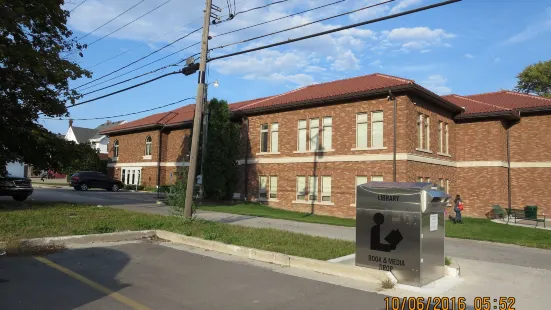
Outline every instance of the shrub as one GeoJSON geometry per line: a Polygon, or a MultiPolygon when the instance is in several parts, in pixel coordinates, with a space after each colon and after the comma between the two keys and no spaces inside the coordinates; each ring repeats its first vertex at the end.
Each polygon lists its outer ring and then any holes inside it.
{"type": "MultiPolygon", "coordinates": [[[[176,215],[183,215],[185,206],[186,194],[187,182],[188,172],[187,168],[179,168],[176,173],[176,182],[173,186],[169,187],[169,191],[167,193],[167,200],[168,204],[171,208],[172,212],[176,215]]],[[[192,215],[195,214],[196,208],[195,202],[192,205],[192,215]]]]}

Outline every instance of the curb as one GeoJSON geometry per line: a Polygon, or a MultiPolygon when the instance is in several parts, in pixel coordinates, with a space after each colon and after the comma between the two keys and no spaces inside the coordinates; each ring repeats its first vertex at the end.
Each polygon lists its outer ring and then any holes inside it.
{"type": "Polygon", "coordinates": [[[135,231],[119,232],[102,234],[80,235],[53,237],[41,238],[25,239],[21,240],[21,244],[25,247],[35,247],[57,245],[79,245],[98,242],[108,242],[129,241],[139,239],[154,237],[156,234],[154,230],[149,230],[147,231],[135,231]]]}
{"type": "Polygon", "coordinates": [[[269,263],[286,267],[293,267],[317,272],[331,275],[350,278],[364,281],[381,282],[379,281],[389,280],[395,283],[396,279],[389,273],[373,269],[318,260],[288,255],[280,253],[267,251],[221,243],[183,235],[161,230],[156,230],[157,237],[170,241],[208,250],[224,253],[241,257],[269,263]]]}

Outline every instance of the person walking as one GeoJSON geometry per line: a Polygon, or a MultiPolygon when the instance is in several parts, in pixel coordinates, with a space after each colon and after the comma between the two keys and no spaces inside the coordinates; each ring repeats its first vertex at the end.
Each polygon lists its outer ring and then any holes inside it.
{"type": "Polygon", "coordinates": [[[463,211],[463,202],[459,194],[457,194],[454,200],[454,210],[456,214],[456,216],[454,220],[454,224],[455,223],[463,224],[461,212],[463,211]]]}

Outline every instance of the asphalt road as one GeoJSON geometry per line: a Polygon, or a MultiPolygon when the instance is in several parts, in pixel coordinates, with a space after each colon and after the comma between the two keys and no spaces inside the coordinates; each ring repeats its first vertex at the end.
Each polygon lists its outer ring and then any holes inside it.
{"type": "Polygon", "coordinates": [[[274,267],[260,267],[244,262],[224,260],[150,243],[132,243],[113,246],[73,249],[47,256],[46,261],[30,257],[18,257],[0,258],[0,309],[21,310],[37,309],[54,310],[77,309],[239,309],[352,309],[373,310],[384,309],[384,295],[345,287],[286,274],[269,269],[274,267]]]}

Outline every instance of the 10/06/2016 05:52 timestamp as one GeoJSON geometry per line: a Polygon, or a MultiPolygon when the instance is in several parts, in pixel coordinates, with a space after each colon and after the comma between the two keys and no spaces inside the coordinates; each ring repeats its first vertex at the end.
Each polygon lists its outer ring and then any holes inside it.
{"type": "Polygon", "coordinates": [[[513,297],[501,297],[497,298],[485,297],[475,297],[472,301],[472,306],[467,306],[467,299],[464,297],[430,297],[426,298],[422,297],[405,297],[401,298],[397,297],[385,297],[386,310],[465,310],[469,309],[480,310],[515,310],[514,305],[517,300],[513,297]]]}

